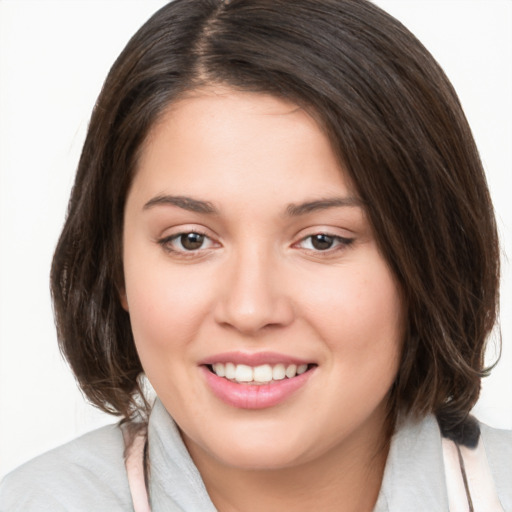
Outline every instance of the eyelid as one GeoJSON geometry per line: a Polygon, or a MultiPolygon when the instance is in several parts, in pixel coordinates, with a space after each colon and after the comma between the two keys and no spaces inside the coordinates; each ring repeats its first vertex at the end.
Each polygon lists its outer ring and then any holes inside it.
{"type": "Polygon", "coordinates": [[[300,237],[298,241],[293,244],[292,246],[303,250],[309,252],[320,255],[329,255],[340,250],[342,251],[349,247],[355,240],[355,237],[348,237],[338,234],[332,233],[332,230],[324,229],[319,229],[306,235],[300,237]],[[312,240],[312,238],[319,235],[323,235],[333,239],[335,243],[333,246],[323,250],[312,247],[301,247],[302,244],[308,240],[312,240]]]}
{"type": "Polygon", "coordinates": [[[210,234],[208,234],[207,230],[201,227],[195,226],[180,226],[173,229],[174,232],[158,237],[155,241],[167,252],[182,257],[187,257],[196,256],[200,253],[204,253],[215,247],[220,247],[220,243],[210,234]],[[173,247],[171,244],[183,236],[188,234],[195,234],[203,236],[207,240],[209,241],[208,247],[203,247],[193,250],[182,249],[173,247]]]}

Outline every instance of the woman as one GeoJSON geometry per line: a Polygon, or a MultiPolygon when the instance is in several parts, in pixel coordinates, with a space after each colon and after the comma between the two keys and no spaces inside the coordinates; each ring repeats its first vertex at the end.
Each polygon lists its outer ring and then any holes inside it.
{"type": "Polygon", "coordinates": [[[85,394],[101,409],[124,416],[123,426],[104,428],[33,461],[6,479],[1,497],[4,510],[130,510],[216,510],[442,510],[458,506],[509,510],[512,506],[509,462],[512,450],[511,434],[482,427],[468,415],[479,394],[485,341],[495,322],[498,280],[498,244],[491,202],[475,145],[453,89],[432,57],[402,25],[366,1],[177,0],[156,13],[133,37],[112,68],[93,113],[63,231],[52,266],[52,286],[60,344],[85,394]],[[144,372],[159,397],[151,411],[141,387],[144,372]],[[29,482],[37,488],[20,494],[29,482]]]}

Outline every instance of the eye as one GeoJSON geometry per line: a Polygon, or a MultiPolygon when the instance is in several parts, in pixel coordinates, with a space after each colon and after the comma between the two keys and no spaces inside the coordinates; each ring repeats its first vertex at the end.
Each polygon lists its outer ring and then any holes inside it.
{"type": "Polygon", "coordinates": [[[189,232],[185,233],[179,233],[159,240],[159,244],[163,246],[167,250],[174,252],[191,252],[209,248],[213,246],[214,242],[209,237],[204,234],[196,232],[189,232]]]}
{"type": "Polygon", "coordinates": [[[315,251],[328,251],[334,249],[346,247],[352,243],[354,239],[323,233],[319,233],[312,235],[310,235],[302,239],[297,245],[304,249],[315,251]]]}
{"type": "Polygon", "coordinates": [[[176,239],[184,250],[191,251],[196,250],[201,248],[205,241],[206,236],[198,233],[187,233],[179,235],[176,239]]]}

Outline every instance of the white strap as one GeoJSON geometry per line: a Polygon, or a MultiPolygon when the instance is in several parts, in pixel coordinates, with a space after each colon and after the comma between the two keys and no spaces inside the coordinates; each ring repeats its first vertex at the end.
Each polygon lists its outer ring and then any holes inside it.
{"type": "Polygon", "coordinates": [[[125,459],[125,464],[134,510],[136,512],[151,512],[146,487],[144,473],[144,451],[146,440],[146,434],[145,429],[137,434],[130,442],[126,428],[123,432],[126,450],[125,459]]]}
{"type": "Polygon", "coordinates": [[[472,449],[463,446],[459,446],[453,441],[443,438],[442,445],[450,512],[505,512],[499,501],[481,437],[476,448],[472,449]]]}

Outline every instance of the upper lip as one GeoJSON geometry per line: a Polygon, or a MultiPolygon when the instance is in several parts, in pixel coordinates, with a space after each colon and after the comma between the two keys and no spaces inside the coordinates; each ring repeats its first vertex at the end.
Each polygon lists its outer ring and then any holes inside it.
{"type": "Polygon", "coordinates": [[[265,364],[269,364],[273,365],[278,364],[283,364],[287,365],[292,364],[300,365],[305,364],[310,364],[314,361],[302,359],[297,357],[274,352],[260,352],[250,353],[238,351],[215,354],[199,362],[200,365],[212,365],[218,363],[223,363],[244,364],[250,366],[257,366],[265,364]]]}

